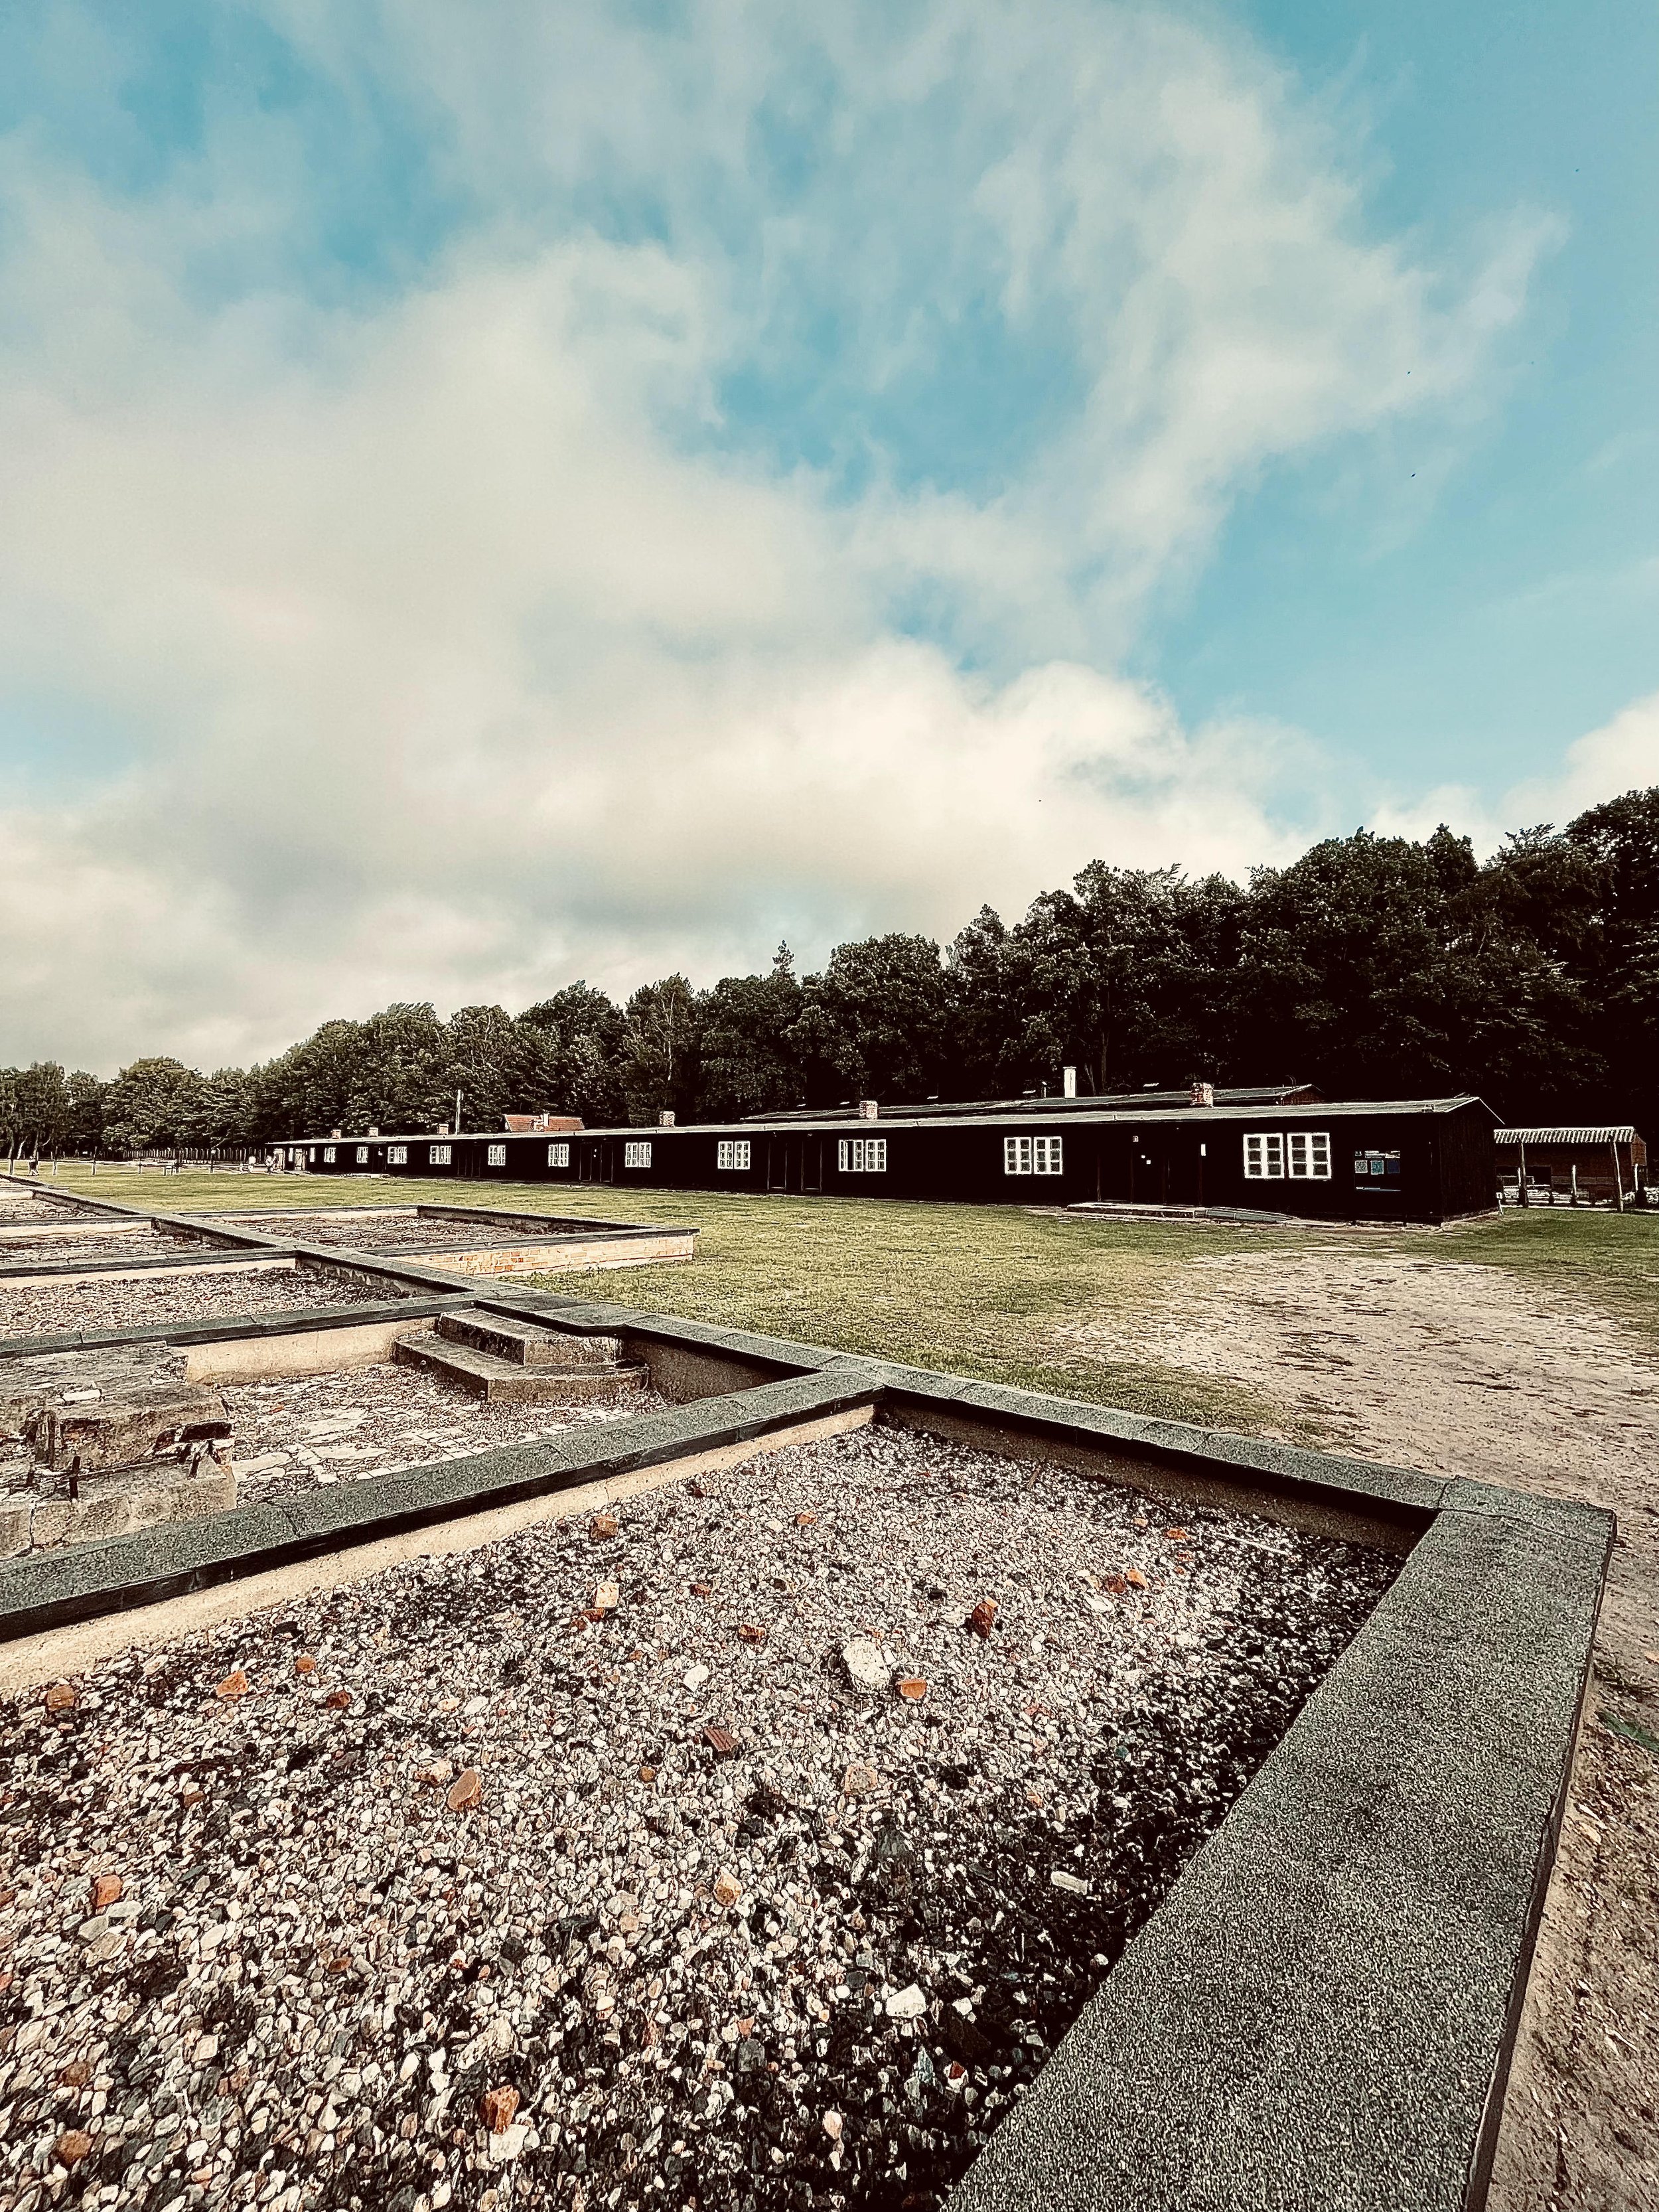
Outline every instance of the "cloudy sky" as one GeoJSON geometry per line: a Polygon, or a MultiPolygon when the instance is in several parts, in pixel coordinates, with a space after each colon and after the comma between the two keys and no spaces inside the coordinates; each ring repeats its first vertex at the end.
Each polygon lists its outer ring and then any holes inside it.
{"type": "Polygon", "coordinates": [[[525,1004],[580,975],[618,991],[678,965],[705,982],[790,940],[809,965],[842,936],[898,927],[947,935],[988,898],[1010,914],[1094,857],[1242,872],[1332,830],[1457,824],[1481,842],[1659,777],[1659,288],[1649,228],[1659,176],[1648,102],[1659,32],[1644,0],[1174,4],[567,0],[53,0],[0,15],[0,1059],[51,1056],[107,1071],[140,1050],[240,1062],[394,998],[525,1004]]]}

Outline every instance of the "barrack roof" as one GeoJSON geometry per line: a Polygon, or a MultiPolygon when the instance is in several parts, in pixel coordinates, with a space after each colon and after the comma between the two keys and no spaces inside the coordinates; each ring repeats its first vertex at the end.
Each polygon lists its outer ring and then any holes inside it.
{"type": "MultiPolygon", "coordinates": [[[[1447,1115],[1476,1105],[1497,1120],[1492,1109],[1475,1094],[1460,1094],[1443,1098],[1334,1102],[1291,1105],[1189,1107],[1140,1113],[1122,1106],[1079,1114],[1072,1110],[1077,1101],[1049,1101],[1049,1105],[1067,1109],[1052,1118],[1090,1126],[1158,1127],[1189,1122],[1203,1126],[1222,1123],[1447,1115]]],[[[900,1109],[872,1120],[816,1125],[789,1121],[621,1125],[532,1135],[494,1131],[463,1133],[459,1142],[489,1140],[514,1146],[542,1141],[550,1133],[559,1141],[574,1141],[583,1137],[647,1139],[692,1135],[752,1139],[770,1130],[789,1134],[846,1133],[881,1133],[896,1130],[935,1128],[942,1125],[932,1117],[911,1116],[900,1109]]],[[[382,1134],[372,1139],[362,1136],[293,1138],[279,1141],[286,1145],[457,1142],[429,1130],[382,1134]]],[[[954,1128],[1010,1128],[1031,1122],[1030,1111],[955,1116],[942,1126],[954,1128]]]]}

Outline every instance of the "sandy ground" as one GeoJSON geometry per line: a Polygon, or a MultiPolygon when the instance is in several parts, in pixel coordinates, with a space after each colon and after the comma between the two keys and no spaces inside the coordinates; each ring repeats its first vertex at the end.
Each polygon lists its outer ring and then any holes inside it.
{"type": "Polygon", "coordinates": [[[1501,1269],[1334,1247],[1310,1252],[1261,1251],[1196,1261],[1171,1300],[1135,1330],[1068,1331],[1063,1348],[1120,1360],[1128,1352],[1245,1384],[1285,1407],[1287,1430],[1316,1421],[1333,1442],[1376,1458],[1591,1501],[1614,1510],[1620,1528],[1598,1637],[1597,1667],[1580,1742],[1565,1837],[1552,1887],[1511,2079],[1490,2202],[1493,2212],[1650,2212],[1659,2203],[1659,1760],[1639,1740],[1659,1735],[1659,1368],[1642,1340],[1597,1311],[1519,1283],[1501,1269]]]}

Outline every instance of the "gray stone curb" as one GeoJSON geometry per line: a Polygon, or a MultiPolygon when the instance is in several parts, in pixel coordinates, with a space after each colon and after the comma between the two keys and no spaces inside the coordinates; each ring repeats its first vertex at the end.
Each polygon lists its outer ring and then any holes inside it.
{"type": "Polygon", "coordinates": [[[544,1440],[392,1472],[363,1480],[234,1509],[212,1517],[0,1563],[0,1643],[434,1523],[762,1437],[770,1431],[873,1401],[879,1383],[866,1370],[849,1370],[833,1379],[802,1376],[594,1427],[580,1427],[544,1440]]]}
{"type": "Polygon", "coordinates": [[[1483,2201],[1521,2000],[1556,1843],[1613,1527],[1606,1514],[1511,1514],[1457,1504],[1436,1516],[1380,1607],[1122,1959],[950,2200],[954,2212],[1462,2212],[1483,2201]]]}
{"type": "Polygon", "coordinates": [[[447,1285],[444,1295],[339,1306],[284,1310],[272,1314],[190,1322],[145,1324],[105,1331],[64,1332],[0,1340],[0,1362],[54,1353],[151,1344],[183,1346],[280,1336],[404,1320],[412,1323],[457,1307],[479,1303],[469,1293],[447,1285]]]}

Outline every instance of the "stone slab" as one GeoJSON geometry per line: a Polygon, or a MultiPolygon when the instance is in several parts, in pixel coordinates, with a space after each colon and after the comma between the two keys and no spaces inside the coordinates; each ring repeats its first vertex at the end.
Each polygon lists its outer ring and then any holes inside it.
{"type": "Polygon", "coordinates": [[[555,1328],[548,1324],[471,1309],[440,1315],[434,1326],[437,1337],[525,1366],[544,1370],[616,1365],[623,1356],[623,1340],[617,1336],[555,1328]]]}

